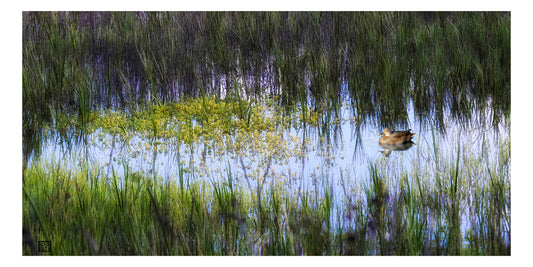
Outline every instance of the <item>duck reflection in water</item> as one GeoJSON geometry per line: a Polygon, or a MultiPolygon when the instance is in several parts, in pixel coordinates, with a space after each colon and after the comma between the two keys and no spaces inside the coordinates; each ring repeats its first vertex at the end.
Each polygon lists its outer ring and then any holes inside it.
{"type": "Polygon", "coordinates": [[[393,151],[405,151],[412,147],[412,146],[416,144],[411,141],[407,142],[409,143],[397,144],[380,144],[380,148],[381,146],[384,150],[380,152],[385,156],[388,157],[391,153],[393,151]]]}
{"type": "Polygon", "coordinates": [[[380,135],[379,144],[385,151],[381,151],[385,157],[391,155],[391,151],[403,151],[407,150],[415,144],[411,140],[416,133],[411,133],[411,130],[403,131],[393,131],[389,128],[385,128],[380,135]]]}

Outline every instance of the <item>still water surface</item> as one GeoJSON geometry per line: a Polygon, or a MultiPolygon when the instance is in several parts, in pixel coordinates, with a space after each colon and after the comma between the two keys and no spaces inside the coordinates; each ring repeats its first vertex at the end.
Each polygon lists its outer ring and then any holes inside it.
{"type": "MultiPolygon", "coordinates": [[[[502,169],[505,177],[510,177],[510,164],[503,169],[499,160],[501,144],[510,140],[510,126],[505,120],[495,127],[491,125],[489,110],[484,117],[473,117],[469,125],[460,124],[451,119],[446,122],[446,132],[440,132],[416,119],[412,103],[408,107],[410,129],[417,134],[413,138],[414,144],[398,150],[391,150],[378,144],[379,135],[383,129],[353,119],[347,102],[343,107],[336,129],[327,137],[319,134],[317,127],[309,126],[305,128],[290,127],[283,132],[278,147],[274,148],[281,157],[270,157],[263,153],[271,144],[247,144],[250,151],[237,154],[233,151],[220,151],[220,147],[213,147],[200,140],[191,144],[181,144],[176,140],[157,140],[162,143],[154,149],[155,141],[137,136],[126,142],[114,141],[111,135],[98,131],[88,136],[89,146],[77,146],[67,152],[62,145],[51,139],[45,143],[41,160],[52,160],[74,169],[85,164],[99,168],[104,175],[124,177],[124,168],[163,180],[177,180],[184,185],[197,181],[212,183],[231,183],[236,187],[253,192],[260,186],[264,188],[280,188],[289,195],[300,196],[300,192],[315,192],[311,195],[319,201],[327,189],[333,195],[333,208],[339,210],[367,201],[361,193],[368,189],[372,180],[371,176],[372,168],[377,169],[392,194],[398,193],[400,180],[408,177],[410,184],[416,184],[414,176],[420,176],[425,187],[436,188],[436,173],[442,173],[446,184],[450,179],[443,169],[456,162],[459,154],[459,168],[469,174],[461,183],[463,192],[466,196],[461,204],[461,228],[464,236],[476,217],[469,212],[476,186],[489,182],[484,170],[502,169]]],[[[333,215],[332,221],[339,220],[333,215]]]]}
{"type": "Polygon", "coordinates": [[[332,186],[336,194],[343,193],[342,185],[369,177],[369,164],[380,164],[387,167],[393,176],[419,168],[428,171],[435,171],[435,161],[456,160],[458,147],[461,157],[477,157],[482,154],[483,165],[492,166],[496,164],[498,153],[498,144],[509,138],[509,126],[504,120],[496,127],[491,127],[489,110],[484,118],[474,117],[470,125],[461,125],[451,119],[446,122],[446,133],[440,132],[427,125],[423,125],[416,119],[411,102],[408,109],[410,128],[415,133],[413,145],[397,150],[377,144],[382,129],[353,120],[348,104],[344,105],[335,131],[330,133],[328,140],[313,126],[302,128],[291,127],[283,132],[281,139],[283,143],[276,149],[284,149],[282,159],[271,159],[260,151],[262,144],[248,147],[259,150],[239,155],[231,151],[217,151],[216,147],[208,146],[205,142],[199,141],[190,145],[180,144],[178,152],[174,145],[167,145],[177,140],[159,140],[162,144],[154,151],[154,142],[138,136],[125,143],[117,140],[113,142],[113,136],[98,131],[89,135],[89,146],[77,146],[68,153],[52,138],[45,143],[42,158],[63,162],[63,166],[76,166],[85,161],[91,165],[103,167],[105,173],[123,176],[124,166],[128,166],[131,170],[168,179],[177,179],[181,171],[188,182],[199,179],[207,181],[227,181],[229,172],[236,184],[245,187],[251,186],[255,188],[256,182],[286,186],[287,190],[316,189],[322,188],[326,183],[332,186]]]}

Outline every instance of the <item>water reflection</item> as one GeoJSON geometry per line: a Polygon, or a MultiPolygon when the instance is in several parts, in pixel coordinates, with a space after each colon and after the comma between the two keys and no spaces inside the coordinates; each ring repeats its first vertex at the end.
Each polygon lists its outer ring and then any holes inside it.
{"type": "MultiPolygon", "coordinates": [[[[359,209],[361,217],[367,217],[371,240],[382,234],[388,242],[391,234],[382,220],[397,203],[408,203],[416,190],[417,205],[411,205],[412,217],[436,219],[445,226],[467,224],[485,211],[481,208],[466,215],[467,210],[494,204],[485,195],[501,197],[505,203],[510,181],[510,147],[508,115],[510,111],[510,14],[448,14],[422,20],[418,13],[214,13],[150,13],[148,17],[129,13],[94,13],[90,16],[62,13],[24,13],[23,147],[25,159],[32,155],[33,145],[41,146],[49,123],[59,132],[44,142],[41,160],[74,170],[89,168],[104,169],[97,177],[124,177],[133,171],[148,179],[179,180],[183,189],[193,182],[231,184],[250,192],[277,189],[290,196],[301,196],[301,191],[310,192],[316,201],[323,196],[334,198],[332,211],[341,214],[343,210],[359,209]],[[162,103],[213,94],[218,99],[235,98],[248,104],[240,107],[238,117],[226,111],[229,128],[204,131],[204,125],[214,122],[210,110],[204,109],[203,119],[188,119],[191,129],[158,139],[156,119],[151,120],[153,128],[126,138],[101,130],[87,136],[83,130],[94,107],[134,111],[139,103],[162,103]],[[283,107],[291,117],[301,104],[302,116],[309,110],[326,110],[318,118],[319,124],[295,122],[268,125],[260,130],[250,127],[251,107],[266,95],[280,98],[271,102],[283,107]],[[411,136],[380,144],[377,132],[384,127],[412,127],[417,134],[411,143],[411,136]],[[236,133],[232,124],[246,117],[249,130],[236,133]],[[336,27],[342,31],[330,31],[332,25],[351,25],[356,28],[336,27]],[[81,81],[84,86],[72,93],[68,89],[81,81]],[[239,25],[261,25],[256,29],[247,30],[239,25]],[[101,40],[98,36],[133,37],[101,40]],[[299,25],[298,37],[294,36],[293,25],[299,25]],[[91,49],[71,49],[70,45],[91,49]],[[120,27],[126,20],[131,27],[120,27]],[[256,23],[266,20],[273,23],[256,23]]],[[[161,129],[179,127],[182,120],[165,125],[161,129]]]]}
{"type": "Polygon", "coordinates": [[[409,149],[416,144],[414,144],[414,143],[410,141],[411,142],[400,144],[378,144],[385,150],[380,151],[384,156],[388,157],[391,153],[393,151],[405,151],[409,149]]]}
{"type": "MultiPolygon", "coordinates": [[[[71,149],[71,157],[55,139],[49,139],[44,146],[42,159],[55,159],[69,161],[72,166],[77,166],[79,157],[95,166],[106,166],[108,175],[112,170],[117,176],[122,176],[125,165],[137,172],[160,176],[166,179],[174,179],[184,173],[193,180],[203,179],[225,181],[230,169],[236,181],[245,182],[245,175],[256,178],[256,182],[263,179],[268,179],[268,183],[290,187],[296,176],[300,182],[297,187],[324,182],[338,184],[336,177],[347,175],[354,180],[369,176],[369,165],[378,162],[384,157],[390,159],[387,163],[390,168],[409,171],[424,165],[434,170],[434,160],[456,158],[458,145],[470,152],[478,152],[486,156],[488,163],[492,164],[497,160],[498,148],[488,145],[501,143],[509,135],[508,128],[505,123],[500,123],[498,127],[492,128],[490,123],[486,122],[491,116],[476,119],[477,126],[466,129],[463,125],[450,120],[446,123],[447,133],[442,133],[417,120],[411,103],[408,107],[408,120],[417,134],[412,141],[402,144],[380,144],[377,127],[368,122],[362,123],[352,120],[353,116],[350,105],[344,106],[338,116],[328,127],[320,126],[300,126],[294,125],[282,130],[277,134],[267,133],[254,133],[261,140],[277,140],[273,143],[257,141],[241,144],[238,136],[228,136],[220,143],[202,138],[190,144],[184,144],[176,138],[170,140],[160,139],[154,140],[136,136],[128,140],[119,141],[115,136],[98,131],[88,136],[89,146],[81,146],[71,149]],[[268,174],[264,175],[266,168],[271,168],[268,174]],[[418,166],[413,166],[412,161],[418,162],[418,166]]],[[[335,192],[342,192],[335,187],[335,192]]],[[[391,172],[389,176],[397,176],[391,172]]]]}
{"type": "MultiPolygon", "coordinates": [[[[447,121],[445,134],[417,120],[411,103],[408,107],[408,120],[413,131],[417,133],[412,142],[401,144],[379,144],[379,128],[375,125],[354,121],[349,104],[342,107],[337,120],[327,127],[322,125],[301,127],[297,124],[281,130],[278,135],[266,132],[252,133],[260,137],[249,140],[276,140],[272,143],[244,142],[234,135],[224,138],[224,143],[217,143],[204,138],[186,145],[176,138],[169,140],[144,138],[136,136],[126,141],[98,131],[88,136],[89,146],[74,147],[68,153],[54,138],[45,143],[41,160],[58,162],[67,168],[78,169],[87,162],[91,167],[106,168],[101,173],[123,178],[125,171],[137,172],[154,179],[179,180],[179,184],[186,187],[193,182],[218,183],[233,183],[234,187],[248,192],[262,192],[274,188],[281,188],[286,194],[298,197],[304,192],[310,192],[317,204],[323,195],[330,193],[333,200],[333,211],[350,213],[354,206],[359,213],[364,212],[369,217],[369,229],[373,231],[373,224],[383,224],[371,220],[380,217],[374,213],[406,200],[405,183],[418,186],[421,199],[421,209],[430,222],[443,220],[443,216],[435,219],[434,206],[437,213],[451,201],[445,193],[454,188],[459,188],[461,196],[475,196],[480,187],[490,183],[491,175],[500,175],[505,182],[510,178],[510,159],[502,161],[502,156],[509,148],[509,124],[501,122],[494,128],[490,122],[491,114],[475,118],[476,125],[466,126],[451,119],[447,121]],[[453,187],[448,176],[460,172],[453,187]],[[432,210],[426,214],[425,208],[432,210]]],[[[474,197],[461,202],[460,226],[464,236],[471,225],[476,225],[476,213],[472,211],[480,200],[474,197]]],[[[345,219],[348,226],[353,223],[350,218],[332,217],[332,224],[345,219]]]]}

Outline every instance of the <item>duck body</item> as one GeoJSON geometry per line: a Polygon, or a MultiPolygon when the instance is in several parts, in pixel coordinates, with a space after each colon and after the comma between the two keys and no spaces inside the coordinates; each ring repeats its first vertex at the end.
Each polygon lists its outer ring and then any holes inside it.
{"type": "Polygon", "coordinates": [[[411,133],[411,131],[410,130],[404,131],[393,131],[389,128],[385,128],[381,134],[380,133],[379,144],[389,145],[402,144],[403,144],[411,142],[412,137],[417,133],[411,133]]]}

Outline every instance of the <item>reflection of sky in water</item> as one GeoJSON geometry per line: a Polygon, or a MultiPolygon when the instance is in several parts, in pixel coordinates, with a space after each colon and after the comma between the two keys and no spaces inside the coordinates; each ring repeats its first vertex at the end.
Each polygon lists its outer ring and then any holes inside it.
{"type": "MultiPolygon", "coordinates": [[[[160,140],[167,146],[160,146],[156,154],[150,141],[135,137],[124,145],[118,138],[112,147],[112,136],[98,131],[89,136],[89,146],[84,149],[80,148],[72,149],[70,153],[63,153],[60,146],[51,141],[45,144],[42,159],[61,161],[61,165],[76,168],[84,159],[90,164],[101,167],[102,174],[114,173],[122,177],[125,165],[148,176],[155,174],[164,179],[179,179],[179,170],[178,157],[183,171],[185,183],[201,179],[206,182],[219,181],[227,181],[230,172],[235,185],[245,188],[255,187],[266,177],[264,188],[275,186],[283,187],[287,192],[315,191],[322,195],[326,185],[331,187],[337,203],[343,205],[353,200],[353,188],[363,188],[370,183],[370,164],[383,167],[384,176],[396,180],[388,181],[389,191],[394,192],[402,173],[411,173],[416,167],[421,174],[431,176],[436,172],[435,165],[444,162],[456,162],[458,143],[460,143],[460,158],[469,157],[480,158],[483,166],[495,166],[498,158],[498,143],[509,137],[509,129],[501,122],[498,133],[491,128],[488,118],[473,118],[472,127],[462,127],[450,119],[446,125],[447,133],[442,134],[416,121],[412,104],[408,110],[411,128],[416,134],[413,139],[415,145],[404,151],[387,151],[377,144],[382,129],[366,125],[360,125],[358,131],[348,108],[344,108],[340,120],[340,129],[329,144],[319,137],[318,130],[311,127],[306,130],[293,128],[284,132],[283,140],[286,140],[289,148],[303,150],[302,144],[306,144],[305,149],[307,153],[290,156],[283,160],[272,160],[268,173],[264,176],[268,165],[268,159],[265,155],[249,153],[250,157],[243,157],[244,169],[241,163],[241,157],[227,151],[213,151],[212,147],[204,151],[205,146],[202,142],[191,145],[181,144],[177,154],[175,140],[160,140]],[[438,143],[438,154],[434,154],[433,135],[438,143]],[[359,135],[360,142],[356,143],[359,135]]],[[[467,225],[469,220],[463,220],[463,231],[467,225]]]]}
{"type": "MultiPolygon", "coordinates": [[[[292,128],[284,133],[283,140],[287,141],[289,147],[308,151],[302,156],[298,156],[293,153],[285,160],[272,160],[266,183],[282,183],[301,186],[312,185],[324,177],[330,179],[340,177],[341,171],[343,178],[367,178],[369,174],[369,164],[380,162],[396,169],[409,171],[415,166],[432,168],[434,163],[433,155],[433,133],[437,141],[440,159],[456,159],[457,143],[461,143],[461,150],[467,155],[476,156],[481,153],[485,154],[484,158],[490,166],[497,159],[498,149],[496,143],[508,137],[509,133],[502,122],[499,126],[499,134],[492,130],[488,121],[483,124],[475,123],[475,127],[465,129],[451,120],[446,124],[448,132],[444,135],[425,126],[417,125],[411,104],[408,111],[412,132],[416,133],[413,139],[415,145],[404,151],[387,151],[377,143],[382,129],[362,124],[357,131],[348,108],[343,108],[338,132],[329,144],[318,136],[318,131],[311,126],[306,130],[292,128]],[[357,144],[357,134],[361,140],[357,144]]],[[[105,174],[114,172],[119,176],[123,176],[124,163],[134,171],[152,175],[155,169],[157,175],[167,179],[174,179],[178,177],[179,170],[178,159],[190,179],[206,178],[210,180],[225,179],[230,168],[235,180],[243,182],[244,174],[241,164],[240,157],[230,152],[213,151],[212,147],[204,151],[205,145],[201,142],[191,145],[181,144],[179,154],[176,150],[175,140],[159,140],[166,145],[158,145],[158,152],[154,154],[153,144],[148,140],[135,137],[125,144],[117,137],[112,147],[113,136],[97,131],[89,136],[89,146],[85,148],[75,148],[69,153],[63,153],[60,145],[51,140],[45,144],[42,158],[61,160],[64,166],[77,166],[79,160],[86,160],[95,166],[103,166],[105,174]]],[[[268,157],[254,153],[254,157],[242,158],[249,177],[262,177],[266,169],[268,157]]],[[[327,181],[335,185],[339,181],[327,181]]]]}

